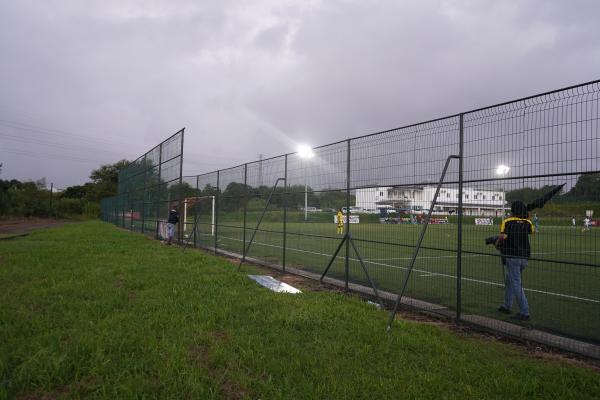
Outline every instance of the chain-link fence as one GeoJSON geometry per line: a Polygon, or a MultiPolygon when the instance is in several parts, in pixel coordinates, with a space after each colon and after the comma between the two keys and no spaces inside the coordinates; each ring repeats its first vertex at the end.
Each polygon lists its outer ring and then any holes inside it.
{"type": "MultiPolygon", "coordinates": [[[[182,237],[186,243],[273,266],[335,278],[347,286],[356,284],[397,295],[406,282],[402,303],[499,331],[589,353],[587,346],[600,343],[600,144],[600,80],[489,107],[314,148],[312,153],[288,154],[182,179],[182,237]],[[528,259],[524,269],[501,256],[494,244],[486,244],[486,238],[497,236],[511,224],[501,222],[509,217],[525,221],[535,233],[519,238],[530,243],[530,250],[517,257],[528,259]],[[533,206],[527,216],[511,215],[511,205],[518,200],[533,206]],[[540,208],[539,199],[562,183],[562,190],[540,208]],[[526,297],[531,318],[527,321],[513,319],[517,312],[528,312],[522,296],[526,297]],[[506,285],[517,290],[520,275],[523,290],[506,295],[506,285]],[[509,315],[499,306],[513,306],[509,315]],[[446,162],[449,168],[441,181],[446,162]]],[[[122,226],[130,222],[122,212],[111,215],[122,226]]],[[[114,200],[118,204],[134,204],[122,195],[114,200]]]]}
{"type": "Polygon", "coordinates": [[[131,230],[140,232],[157,237],[164,236],[165,224],[170,209],[174,207],[181,208],[180,200],[186,195],[182,191],[182,169],[184,129],[182,129],[131,163],[124,169],[119,172],[118,181],[118,194],[113,197],[103,199],[101,203],[101,218],[106,221],[131,230]]]}

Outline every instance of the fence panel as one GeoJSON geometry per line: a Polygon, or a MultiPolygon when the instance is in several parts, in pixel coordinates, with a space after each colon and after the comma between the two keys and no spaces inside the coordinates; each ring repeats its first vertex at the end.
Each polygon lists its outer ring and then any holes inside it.
{"type": "Polygon", "coordinates": [[[158,235],[161,224],[167,220],[169,209],[181,207],[180,201],[183,188],[181,175],[183,158],[183,142],[184,130],[182,129],[157,146],[135,160],[118,173],[118,192],[116,196],[102,200],[101,211],[102,219],[127,229],[138,231],[151,235],[158,235]]]}
{"type": "MultiPolygon", "coordinates": [[[[351,188],[354,196],[355,216],[359,219],[358,223],[350,225],[350,230],[365,263],[377,286],[388,291],[397,292],[409,264],[427,211],[431,206],[431,201],[441,177],[442,171],[448,157],[459,153],[459,117],[450,117],[351,140],[351,188]]],[[[458,162],[452,161],[441,187],[441,197],[436,206],[434,217],[435,227],[431,227],[421,248],[407,287],[406,296],[435,304],[435,309],[440,309],[440,305],[450,308],[454,307],[456,299],[456,224],[451,224],[448,215],[455,221],[458,202],[456,183],[458,176],[458,162]]],[[[352,260],[352,270],[357,271],[358,277],[357,283],[368,284],[355,256],[352,260]]]]}
{"type": "Polygon", "coordinates": [[[415,306],[449,314],[489,328],[506,331],[506,323],[520,324],[545,332],[595,343],[600,343],[600,206],[600,81],[572,87],[413,125],[317,147],[313,154],[293,153],[192,177],[181,178],[183,130],[132,163],[119,177],[119,195],[102,201],[102,218],[121,226],[152,233],[174,204],[183,211],[182,238],[201,247],[246,256],[260,262],[322,274],[330,263],[328,275],[348,282],[370,285],[360,260],[378,288],[397,293],[411,259],[428,211],[432,216],[405,292],[415,306]],[[486,239],[497,236],[516,199],[529,204],[564,182],[562,190],[542,207],[531,208],[529,217],[536,232],[529,237],[531,253],[521,279],[532,317],[531,321],[514,321],[497,309],[505,302],[506,266],[494,245],[486,244],[486,239]],[[443,183],[438,182],[448,156],[462,156],[462,160],[452,159],[443,183]],[[338,212],[342,212],[342,224],[336,223],[338,212]],[[432,202],[439,185],[438,201],[432,202]],[[141,215],[142,223],[136,224],[137,215],[141,215]]]}
{"type": "MultiPolygon", "coordinates": [[[[465,313],[494,318],[499,324],[510,317],[496,310],[504,303],[506,265],[493,246],[485,246],[484,237],[498,234],[500,219],[510,214],[511,203],[519,199],[529,204],[558,185],[565,184],[561,192],[548,204],[531,210],[528,214],[536,232],[530,237],[531,256],[522,275],[522,284],[532,318],[526,325],[542,330],[591,341],[600,341],[600,320],[592,315],[600,315],[600,292],[597,288],[600,281],[600,238],[596,232],[583,226],[587,211],[598,207],[599,197],[592,194],[592,184],[586,183],[600,172],[600,137],[598,133],[600,87],[595,83],[475,111],[465,114],[464,147],[464,184],[476,188],[465,201],[466,205],[482,202],[488,204],[504,200],[505,215],[493,215],[494,226],[467,224],[464,233],[463,289],[465,313]]],[[[515,304],[512,312],[517,312],[520,308],[515,304]]]]}

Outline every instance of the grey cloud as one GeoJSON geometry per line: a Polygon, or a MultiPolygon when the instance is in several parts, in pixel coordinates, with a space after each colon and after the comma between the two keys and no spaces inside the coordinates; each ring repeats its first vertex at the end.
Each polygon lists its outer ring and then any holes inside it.
{"type": "Polygon", "coordinates": [[[594,1],[436,1],[432,2],[342,1],[258,1],[254,2],[130,1],[3,2],[0,6],[0,47],[5,61],[0,64],[0,119],[59,129],[80,135],[69,139],[45,134],[47,140],[88,146],[88,151],[63,150],[6,140],[1,132],[27,137],[30,133],[0,125],[0,155],[5,164],[1,178],[37,179],[43,176],[64,186],[84,182],[97,160],[107,163],[123,158],[135,158],[178,129],[186,125],[185,173],[198,173],[255,159],[258,153],[268,156],[292,151],[296,141],[317,145],[449,114],[597,78],[600,62],[599,29],[595,20],[600,8],[594,1]],[[64,155],[65,161],[15,155],[1,150],[21,146],[32,152],[64,155]],[[112,144],[100,150],[93,138],[103,138],[112,144]],[[91,160],[87,164],[65,159],[76,156],[91,160]]]}

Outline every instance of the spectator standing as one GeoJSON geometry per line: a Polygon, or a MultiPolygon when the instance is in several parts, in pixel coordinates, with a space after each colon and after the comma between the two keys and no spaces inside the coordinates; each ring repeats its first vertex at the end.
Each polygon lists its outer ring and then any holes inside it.
{"type": "Polygon", "coordinates": [[[176,224],[179,222],[179,214],[175,208],[174,208],[170,211],[167,223],[167,240],[166,244],[171,245],[173,237],[174,237],[175,229],[176,224]]]}
{"type": "Polygon", "coordinates": [[[530,254],[530,245],[528,235],[534,233],[534,226],[528,218],[527,206],[521,201],[516,201],[511,204],[511,216],[501,222],[501,231],[496,245],[500,250],[504,260],[506,269],[505,276],[505,296],[504,303],[499,307],[499,311],[505,313],[510,314],[514,298],[516,300],[519,308],[519,312],[510,318],[525,321],[530,319],[529,305],[522,286],[522,272],[526,268],[530,254]]]}

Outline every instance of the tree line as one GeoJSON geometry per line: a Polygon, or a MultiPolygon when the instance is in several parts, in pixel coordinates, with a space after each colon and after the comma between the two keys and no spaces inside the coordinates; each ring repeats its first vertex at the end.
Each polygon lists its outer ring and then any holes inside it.
{"type": "MultiPolygon", "coordinates": [[[[44,178],[37,181],[0,180],[0,216],[46,217],[51,216],[66,217],[80,215],[95,217],[100,215],[100,200],[119,194],[119,173],[123,174],[121,180],[128,183],[126,189],[132,192],[131,201],[144,202],[144,187],[160,184],[154,167],[137,162],[130,163],[126,159],[116,163],[101,166],[90,173],[89,181],[81,185],[71,186],[58,193],[50,193],[44,178]]],[[[185,182],[166,185],[169,199],[219,195],[219,210],[227,212],[239,211],[246,205],[248,210],[262,210],[273,190],[270,206],[276,209],[282,209],[285,202],[288,209],[299,209],[305,206],[305,191],[309,206],[324,209],[338,209],[346,206],[346,191],[326,190],[318,192],[302,185],[272,188],[266,185],[255,187],[232,181],[223,190],[207,184],[204,188],[196,188],[185,182]]],[[[554,206],[560,208],[562,204],[587,203],[600,202],[600,173],[582,174],[574,185],[568,192],[557,195],[553,200],[554,206]]],[[[508,202],[519,200],[530,202],[547,192],[554,186],[544,186],[540,188],[525,187],[507,192],[506,197],[508,202]]],[[[355,196],[351,195],[350,205],[355,205],[355,196]]]]}
{"type": "Polygon", "coordinates": [[[102,166],[92,171],[89,177],[90,181],[82,185],[71,186],[60,192],[51,193],[44,178],[34,181],[4,180],[0,179],[0,216],[35,217],[70,217],[83,216],[95,218],[99,216],[100,209],[99,205],[102,198],[113,196],[117,193],[118,177],[119,171],[129,164],[127,160],[122,160],[116,163],[102,166]]]}

